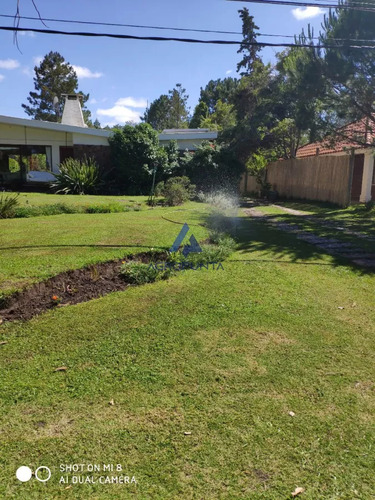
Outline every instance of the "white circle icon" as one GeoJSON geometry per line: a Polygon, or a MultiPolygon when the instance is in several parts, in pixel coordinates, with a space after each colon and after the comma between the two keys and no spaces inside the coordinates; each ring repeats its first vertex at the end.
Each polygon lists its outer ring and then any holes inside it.
{"type": "Polygon", "coordinates": [[[17,479],[22,482],[26,482],[30,480],[32,476],[32,471],[29,467],[25,466],[22,466],[17,469],[16,474],[17,479]]]}
{"type": "Polygon", "coordinates": [[[46,482],[50,479],[51,475],[51,471],[48,467],[44,466],[41,466],[36,469],[35,474],[36,479],[41,482],[46,482]],[[38,476],[38,472],[43,470],[47,471],[48,475],[48,477],[43,479],[38,476]]]}

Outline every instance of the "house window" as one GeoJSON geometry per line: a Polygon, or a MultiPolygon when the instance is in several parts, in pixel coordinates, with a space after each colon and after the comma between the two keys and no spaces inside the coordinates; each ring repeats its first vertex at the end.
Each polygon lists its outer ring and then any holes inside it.
{"type": "Polygon", "coordinates": [[[34,171],[43,172],[47,172],[52,170],[52,154],[50,146],[36,146],[14,145],[0,145],[0,180],[9,181],[21,179],[21,180],[26,178],[27,173],[34,171]]]}

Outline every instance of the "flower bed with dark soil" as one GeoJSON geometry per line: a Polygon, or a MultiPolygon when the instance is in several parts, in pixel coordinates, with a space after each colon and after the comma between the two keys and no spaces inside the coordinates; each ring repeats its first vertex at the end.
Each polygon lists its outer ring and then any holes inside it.
{"type": "Polygon", "coordinates": [[[0,321],[28,320],[47,310],[88,301],[108,294],[112,292],[125,290],[130,285],[120,273],[121,264],[125,261],[136,261],[146,263],[167,259],[167,252],[146,252],[122,259],[93,265],[83,268],[62,273],[14,294],[5,299],[4,303],[0,305],[0,321]]]}

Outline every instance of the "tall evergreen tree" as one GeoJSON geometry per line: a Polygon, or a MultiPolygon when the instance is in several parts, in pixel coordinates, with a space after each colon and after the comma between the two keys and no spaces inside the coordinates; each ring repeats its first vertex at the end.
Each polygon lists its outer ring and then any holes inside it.
{"type": "Polygon", "coordinates": [[[219,99],[216,104],[215,112],[210,115],[205,119],[201,121],[201,128],[207,128],[221,132],[230,128],[234,127],[236,124],[236,115],[234,105],[223,102],[219,99]]]}
{"type": "Polygon", "coordinates": [[[200,102],[204,102],[207,106],[210,114],[214,113],[218,101],[220,100],[224,103],[231,104],[233,96],[239,84],[239,79],[228,77],[223,79],[211,80],[208,83],[205,87],[200,89],[200,102]]]}
{"type": "Polygon", "coordinates": [[[170,128],[187,128],[189,120],[189,109],[187,103],[189,97],[186,93],[186,88],[185,90],[179,82],[174,89],[169,91],[170,105],[171,103],[170,113],[171,123],[174,125],[170,128]]]}
{"type": "Polygon", "coordinates": [[[206,103],[202,101],[200,101],[195,108],[194,112],[189,124],[189,128],[193,129],[197,128],[201,128],[201,124],[203,120],[205,120],[208,116],[208,107],[206,103]]]}
{"type": "Polygon", "coordinates": [[[259,45],[254,45],[257,41],[257,31],[259,28],[254,22],[254,17],[249,14],[248,8],[244,8],[239,11],[240,17],[242,21],[242,29],[243,39],[237,52],[243,55],[241,61],[237,65],[237,72],[240,72],[241,68],[245,69],[239,74],[242,76],[249,75],[253,71],[255,63],[261,60],[258,54],[261,48],[259,45]]]}
{"type": "Polygon", "coordinates": [[[152,126],[154,130],[161,131],[166,128],[170,128],[170,101],[168,96],[165,94],[154,100],[146,110],[142,118],[142,120],[148,123],[152,126]]]}
{"type": "Polygon", "coordinates": [[[142,120],[151,125],[155,130],[162,131],[163,129],[174,128],[185,128],[188,126],[189,116],[189,109],[187,105],[188,96],[185,89],[178,83],[175,88],[169,91],[167,95],[163,94],[152,102],[143,115],[142,120]]]}
{"type": "MultiPolygon", "coordinates": [[[[321,117],[327,131],[339,139],[345,138],[344,132],[338,131],[339,125],[363,118],[367,118],[369,129],[375,131],[375,55],[374,51],[365,47],[368,43],[363,40],[373,40],[375,36],[375,12],[341,9],[332,10],[325,16],[319,36],[319,44],[329,46],[323,50],[314,48],[297,49],[304,52],[305,65],[299,64],[298,76],[299,82],[304,82],[304,92],[313,94],[320,99],[323,105],[321,117]]],[[[314,33],[309,25],[307,33],[303,32],[298,39],[302,42],[314,44],[314,33]]],[[[356,137],[350,136],[351,140],[355,140],[360,144],[364,144],[364,135],[356,137]]],[[[358,3],[354,0],[346,0],[346,5],[354,7],[358,3]]],[[[371,4],[375,5],[375,0],[369,0],[371,4]]]]}
{"type": "Polygon", "coordinates": [[[82,96],[83,109],[83,113],[86,123],[90,126],[90,111],[85,108],[84,104],[89,99],[89,95],[78,91],[78,79],[73,67],[67,62],[61,54],[51,51],[44,58],[39,65],[34,67],[35,74],[34,81],[35,91],[31,91],[27,98],[28,104],[21,104],[26,113],[34,119],[55,122],[61,121],[64,103],[63,94],[71,94],[79,92],[82,96]],[[55,96],[58,100],[58,104],[54,104],[55,96]]]}

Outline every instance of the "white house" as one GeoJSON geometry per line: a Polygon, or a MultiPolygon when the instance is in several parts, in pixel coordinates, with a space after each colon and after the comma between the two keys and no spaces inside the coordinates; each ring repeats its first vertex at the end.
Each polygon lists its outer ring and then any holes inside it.
{"type": "MultiPolygon", "coordinates": [[[[80,95],[64,95],[65,99],[64,109],[61,123],[49,122],[4,116],[0,115],[0,187],[4,185],[20,185],[36,183],[47,183],[54,180],[54,173],[59,172],[59,164],[69,157],[77,158],[88,157],[94,157],[98,164],[105,168],[110,166],[110,149],[108,139],[112,132],[105,130],[89,128],[84,123],[80,101],[80,95]]],[[[167,145],[170,140],[176,140],[181,151],[188,150],[193,151],[204,140],[216,140],[217,132],[206,129],[170,129],[162,132],[159,136],[161,145],[167,145]]]]}
{"type": "Polygon", "coordinates": [[[176,140],[178,145],[178,149],[181,151],[187,150],[192,151],[196,150],[199,145],[205,140],[212,141],[216,140],[218,135],[217,131],[213,131],[209,129],[165,129],[159,136],[159,140],[161,145],[167,145],[170,140],[176,140]]]}
{"type": "Polygon", "coordinates": [[[80,157],[84,155],[98,157],[102,160],[109,160],[109,148],[108,139],[110,131],[89,128],[85,126],[79,101],[79,96],[65,96],[66,100],[63,116],[62,123],[49,122],[4,116],[0,115],[0,185],[5,184],[49,182],[54,179],[53,173],[58,172],[60,163],[68,157],[80,157]]]}

